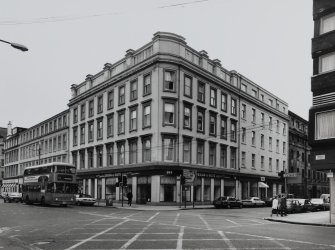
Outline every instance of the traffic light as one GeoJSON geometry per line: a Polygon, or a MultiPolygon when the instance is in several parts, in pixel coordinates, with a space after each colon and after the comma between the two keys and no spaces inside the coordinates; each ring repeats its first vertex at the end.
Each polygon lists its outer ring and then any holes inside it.
{"type": "Polygon", "coordinates": [[[123,176],[122,179],[123,186],[126,186],[127,184],[127,176],[123,176]]]}
{"type": "Polygon", "coordinates": [[[181,176],[181,185],[184,185],[185,183],[186,177],[185,176],[181,176]]]}
{"type": "Polygon", "coordinates": [[[284,174],[285,172],[284,171],[280,171],[278,174],[278,175],[282,181],[284,178],[284,174]]]}

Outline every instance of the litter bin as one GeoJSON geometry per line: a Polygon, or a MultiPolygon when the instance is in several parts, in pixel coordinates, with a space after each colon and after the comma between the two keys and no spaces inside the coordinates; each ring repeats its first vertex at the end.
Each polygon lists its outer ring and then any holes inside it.
{"type": "Polygon", "coordinates": [[[113,200],[111,199],[106,199],[106,206],[113,206],[113,200]]]}

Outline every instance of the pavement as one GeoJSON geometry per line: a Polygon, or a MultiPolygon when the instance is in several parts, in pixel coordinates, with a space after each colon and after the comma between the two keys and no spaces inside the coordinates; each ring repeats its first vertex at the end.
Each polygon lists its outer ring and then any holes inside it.
{"type": "Polygon", "coordinates": [[[328,211],[320,211],[316,212],[301,213],[293,214],[289,214],[286,216],[281,217],[279,214],[279,216],[273,215],[271,218],[270,216],[263,219],[270,221],[285,223],[296,224],[306,225],[323,226],[335,227],[335,222],[331,223],[330,222],[330,212],[328,211]]]}
{"type": "MultiPolygon", "coordinates": [[[[293,214],[289,214],[286,216],[281,217],[280,215],[278,216],[275,215],[263,218],[265,220],[282,223],[298,224],[305,225],[324,226],[331,227],[335,227],[335,222],[330,223],[330,211],[319,211],[317,212],[299,213],[293,214]]],[[[136,210],[145,211],[167,211],[180,210],[203,209],[214,209],[213,205],[195,205],[195,208],[191,205],[186,206],[183,204],[180,206],[159,206],[149,205],[133,204],[129,207],[126,200],[123,205],[123,207],[121,203],[113,203],[112,207],[116,208],[136,210]]],[[[97,205],[106,206],[106,204],[95,204],[97,205]]]]}

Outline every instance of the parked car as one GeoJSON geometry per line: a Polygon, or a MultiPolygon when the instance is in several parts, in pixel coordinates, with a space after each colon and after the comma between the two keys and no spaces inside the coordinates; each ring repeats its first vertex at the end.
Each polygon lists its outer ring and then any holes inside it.
{"type": "Polygon", "coordinates": [[[287,199],[286,202],[286,213],[295,213],[304,212],[304,208],[302,204],[300,203],[298,199],[287,199]]]}
{"type": "Polygon", "coordinates": [[[319,211],[318,210],[322,211],[329,210],[330,208],[330,203],[325,202],[324,199],[318,198],[314,198],[310,200],[310,201],[315,209],[315,211],[319,211]]]}
{"type": "Polygon", "coordinates": [[[268,207],[272,207],[272,202],[274,198],[275,197],[270,197],[272,198],[263,199],[263,201],[264,201],[266,206],[268,207]]]}
{"type": "Polygon", "coordinates": [[[263,201],[258,197],[250,197],[252,198],[247,198],[249,199],[242,200],[243,206],[250,207],[260,207],[265,206],[265,202],[263,201]]]}
{"type": "Polygon", "coordinates": [[[226,196],[222,196],[224,197],[219,197],[219,198],[213,201],[213,206],[214,204],[215,208],[230,208],[235,207],[242,208],[243,206],[242,202],[234,197],[226,196]]]}
{"type": "Polygon", "coordinates": [[[7,201],[8,203],[15,202],[23,202],[22,197],[22,193],[16,192],[8,192],[8,193],[4,195],[4,200],[5,204],[7,201]]]}
{"type": "Polygon", "coordinates": [[[93,206],[96,202],[96,201],[91,195],[85,194],[77,194],[76,197],[76,205],[88,205],[93,206]]]}
{"type": "Polygon", "coordinates": [[[315,207],[313,205],[310,201],[311,200],[306,199],[302,199],[298,198],[295,200],[298,200],[300,204],[301,204],[303,208],[303,212],[312,212],[316,211],[315,207]]]}

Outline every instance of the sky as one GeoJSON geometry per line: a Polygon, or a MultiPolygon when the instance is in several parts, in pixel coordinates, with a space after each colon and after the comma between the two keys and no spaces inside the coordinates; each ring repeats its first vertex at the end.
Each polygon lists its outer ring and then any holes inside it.
{"type": "Polygon", "coordinates": [[[88,74],[94,75],[102,70],[105,63],[113,63],[124,57],[126,50],[139,48],[152,40],[153,34],[158,31],[171,32],[183,36],[186,40],[187,44],[198,51],[207,50],[210,59],[219,59],[223,67],[229,70],[235,70],[288,103],[290,110],[308,121],[308,110],[312,106],[311,79],[312,73],[311,40],[313,36],[312,0],[140,0],[59,0],[55,1],[37,0],[13,0],[1,2],[0,15],[0,40],[23,44],[30,49],[26,52],[21,52],[4,43],[0,43],[0,127],[6,127],[10,120],[14,127],[30,127],[66,110],[71,94],[70,85],[82,83],[88,74]]]}

